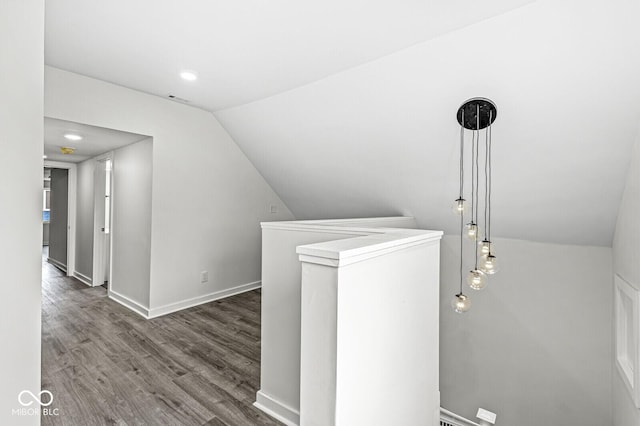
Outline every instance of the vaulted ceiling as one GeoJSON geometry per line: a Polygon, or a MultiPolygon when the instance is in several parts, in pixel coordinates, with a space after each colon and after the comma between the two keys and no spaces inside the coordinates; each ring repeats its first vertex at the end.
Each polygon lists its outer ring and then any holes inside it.
{"type": "Polygon", "coordinates": [[[403,214],[415,215],[421,227],[455,232],[456,222],[448,208],[457,194],[458,130],[455,114],[460,103],[473,96],[489,97],[498,105],[498,116],[494,128],[494,235],[560,243],[610,245],[632,144],[637,136],[640,113],[640,31],[635,22],[640,6],[632,0],[609,3],[593,0],[393,1],[335,0],[320,2],[285,0],[240,2],[193,0],[184,2],[47,0],[46,62],[50,65],[161,96],[171,94],[188,100],[192,105],[211,110],[298,219],[403,214]],[[181,69],[198,70],[199,80],[189,83],[179,80],[181,69]]]}

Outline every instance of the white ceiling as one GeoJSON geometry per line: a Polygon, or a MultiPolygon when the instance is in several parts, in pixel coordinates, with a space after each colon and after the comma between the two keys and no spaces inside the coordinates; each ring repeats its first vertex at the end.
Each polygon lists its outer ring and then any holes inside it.
{"type": "Polygon", "coordinates": [[[44,122],[44,153],[49,161],[59,161],[77,163],[110,151],[148,138],[147,136],[88,125],[45,117],[44,122]],[[64,138],[66,133],[70,133],[82,136],[82,141],[70,141],[64,138]],[[75,148],[74,154],[63,154],[59,151],[61,147],[70,147],[75,148]]]}
{"type": "Polygon", "coordinates": [[[325,0],[321,1],[275,0],[212,1],[208,0],[167,1],[147,0],[47,0],[46,17],[46,61],[49,65],[161,96],[172,94],[212,111],[261,99],[311,82],[409,46],[531,2],[533,0],[435,0],[427,1],[405,0],[325,0]],[[178,76],[181,69],[195,69],[201,77],[195,84],[184,83],[178,76]]]}
{"type": "Polygon", "coordinates": [[[622,0],[612,3],[592,0],[485,1],[396,2],[332,1],[207,2],[95,1],[47,0],[46,62],[51,65],[162,96],[172,93],[213,112],[298,219],[403,214],[415,215],[421,226],[455,233],[456,223],[448,208],[457,194],[457,107],[469,97],[482,96],[496,101],[499,115],[494,127],[494,236],[563,243],[610,245],[632,144],[637,135],[640,113],[640,28],[634,21],[640,14],[638,1],[622,0]],[[180,81],[176,74],[183,68],[197,69],[201,79],[191,84],[180,81]]]}

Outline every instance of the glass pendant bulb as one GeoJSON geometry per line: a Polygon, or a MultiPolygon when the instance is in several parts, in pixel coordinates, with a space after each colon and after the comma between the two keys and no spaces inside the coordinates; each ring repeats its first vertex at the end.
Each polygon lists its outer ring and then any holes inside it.
{"type": "Polygon", "coordinates": [[[495,274],[498,270],[497,258],[493,254],[489,253],[486,255],[482,256],[480,260],[479,269],[486,274],[490,275],[495,274]]]}
{"type": "Polygon", "coordinates": [[[481,290],[485,288],[487,284],[487,277],[485,273],[477,269],[473,269],[475,270],[470,271],[467,277],[467,282],[473,290],[481,290]]]}
{"type": "Polygon", "coordinates": [[[471,306],[471,302],[468,296],[461,293],[455,295],[452,301],[452,307],[456,313],[464,313],[469,310],[471,306]]]}
{"type": "Polygon", "coordinates": [[[491,251],[491,242],[485,239],[478,243],[479,245],[479,253],[482,255],[488,255],[491,251]]]}
{"type": "Polygon", "coordinates": [[[473,222],[471,222],[466,225],[466,235],[469,240],[475,240],[477,239],[480,232],[478,225],[473,222]]]}
{"type": "Polygon", "coordinates": [[[453,204],[452,207],[452,211],[455,215],[460,216],[464,214],[466,210],[466,206],[465,202],[466,200],[460,197],[461,198],[456,199],[453,204]]]}

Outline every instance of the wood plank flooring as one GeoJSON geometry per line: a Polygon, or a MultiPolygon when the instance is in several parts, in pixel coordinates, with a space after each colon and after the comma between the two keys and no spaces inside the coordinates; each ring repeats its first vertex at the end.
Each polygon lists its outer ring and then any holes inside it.
{"type": "Polygon", "coordinates": [[[45,261],[43,256],[42,356],[42,388],[51,391],[54,397],[50,410],[57,408],[58,416],[41,415],[42,425],[201,425],[222,426],[277,425],[281,424],[252,406],[259,383],[260,353],[260,291],[256,290],[151,320],[146,320],[109,299],[103,286],[92,288],[64,274],[45,261]]]}

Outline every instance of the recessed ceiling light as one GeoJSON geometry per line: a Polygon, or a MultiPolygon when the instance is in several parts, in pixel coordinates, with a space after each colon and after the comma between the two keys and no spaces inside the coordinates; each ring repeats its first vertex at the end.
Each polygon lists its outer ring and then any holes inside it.
{"type": "Polygon", "coordinates": [[[60,147],[60,149],[61,153],[66,155],[73,154],[75,150],[75,148],[71,147],[60,147]]]}
{"type": "Polygon", "coordinates": [[[43,159],[47,159],[47,155],[43,155],[43,159]]]}
{"type": "Polygon", "coordinates": [[[67,133],[68,134],[64,134],[64,137],[69,140],[74,141],[78,141],[83,139],[83,137],[79,135],[75,134],[67,133]]]}
{"type": "Polygon", "coordinates": [[[198,76],[197,72],[190,70],[184,70],[180,73],[180,77],[185,80],[189,81],[193,81],[197,80],[198,76]]]}

